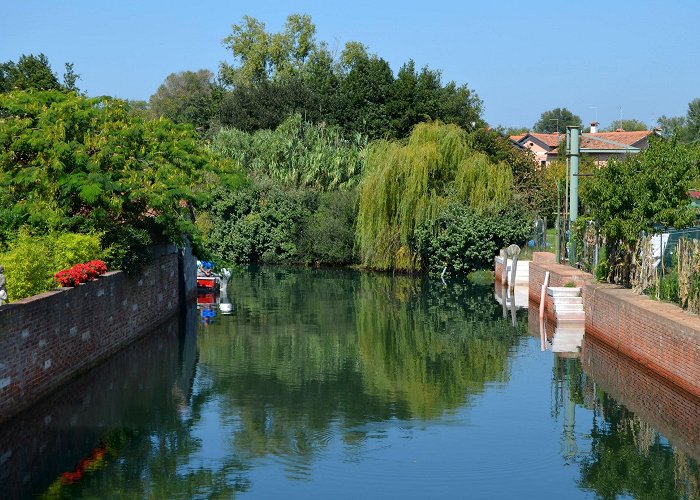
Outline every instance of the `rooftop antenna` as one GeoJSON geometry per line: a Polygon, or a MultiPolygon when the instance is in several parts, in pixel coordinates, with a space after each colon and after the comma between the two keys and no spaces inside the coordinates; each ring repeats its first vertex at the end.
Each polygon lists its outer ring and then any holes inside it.
{"type": "Polygon", "coordinates": [[[595,121],[598,122],[598,106],[590,106],[590,108],[595,110],[595,121]]]}

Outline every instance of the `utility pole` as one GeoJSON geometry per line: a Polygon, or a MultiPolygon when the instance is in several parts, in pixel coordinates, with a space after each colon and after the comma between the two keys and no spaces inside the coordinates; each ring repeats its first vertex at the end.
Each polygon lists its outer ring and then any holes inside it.
{"type": "Polygon", "coordinates": [[[570,164],[570,192],[569,197],[570,201],[569,214],[569,229],[570,233],[569,244],[569,264],[575,266],[577,262],[575,232],[573,231],[574,223],[578,217],[578,186],[579,166],[580,144],[580,126],[567,126],[567,154],[570,164]]]}

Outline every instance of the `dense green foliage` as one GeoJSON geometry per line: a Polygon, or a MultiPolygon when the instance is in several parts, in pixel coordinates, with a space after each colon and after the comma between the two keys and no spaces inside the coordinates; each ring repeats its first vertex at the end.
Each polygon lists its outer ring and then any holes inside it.
{"type": "Polygon", "coordinates": [[[512,199],[513,177],[511,167],[504,162],[496,163],[490,161],[487,155],[471,148],[467,133],[455,126],[436,123],[427,123],[416,126],[406,145],[395,142],[381,141],[372,144],[367,155],[366,173],[362,180],[357,228],[357,239],[363,265],[376,269],[412,271],[421,270],[423,261],[416,246],[415,230],[438,219],[445,208],[452,204],[465,204],[479,214],[495,214],[504,209],[512,199]]]}
{"type": "Polygon", "coordinates": [[[700,98],[695,98],[689,102],[687,111],[685,116],[671,117],[663,115],[658,119],[657,124],[664,136],[676,138],[679,142],[696,144],[700,143],[700,98]]]}
{"type": "Polygon", "coordinates": [[[43,53],[37,56],[31,55],[22,55],[16,63],[12,60],[0,64],[0,92],[9,92],[13,90],[66,90],[73,91],[77,90],[76,83],[79,76],[73,72],[73,63],[65,63],[66,70],[63,76],[64,84],[60,83],[57,76],[52,70],[47,57],[43,53]]]}
{"type": "Polygon", "coordinates": [[[647,125],[643,122],[639,120],[635,119],[621,119],[612,121],[608,129],[610,131],[615,131],[619,129],[626,131],[644,131],[649,129],[647,125]]]}
{"type": "MultiPolygon", "coordinates": [[[[340,126],[346,136],[361,134],[371,139],[387,137],[398,138],[407,136],[414,125],[423,121],[439,119],[470,130],[484,125],[481,115],[483,106],[477,95],[465,85],[457,85],[454,81],[443,84],[440,72],[425,67],[417,71],[414,61],[407,61],[395,76],[386,60],[371,54],[358,42],[348,42],[337,56],[324,42],[316,41],[316,28],[309,15],[289,15],[282,32],[270,33],[261,21],[246,15],[239,24],[233,24],[232,33],[222,40],[233,56],[233,63],[222,63],[219,70],[219,83],[213,90],[214,99],[209,99],[210,92],[203,81],[190,95],[168,92],[168,99],[173,109],[189,109],[197,114],[187,119],[200,127],[208,119],[212,128],[220,126],[251,132],[263,129],[274,129],[290,115],[298,113],[308,122],[340,126]],[[193,99],[208,105],[191,105],[193,99]]],[[[152,98],[152,104],[160,101],[168,88],[185,86],[184,76],[191,75],[190,81],[202,73],[185,72],[178,75],[171,75],[152,98]]]]}
{"type": "Polygon", "coordinates": [[[0,246],[6,246],[22,226],[34,235],[53,231],[103,234],[102,247],[111,249],[109,266],[133,270],[147,258],[147,248],[155,243],[180,242],[184,234],[197,243],[198,238],[191,212],[209,193],[197,188],[207,179],[228,179],[219,175],[219,164],[200,145],[196,134],[190,126],[177,126],[168,120],[146,121],[131,114],[125,102],[108,98],[87,98],[68,92],[29,92],[0,94],[0,246]]]}
{"type": "Polygon", "coordinates": [[[574,114],[566,108],[556,108],[542,113],[540,118],[533,126],[533,131],[540,133],[564,133],[567,126],[582,126],[582,121],[580,117],[574,114]]]}
{"type": "Polygon", "coordinates": [[[498,250],[515,243],[522,245],[530,236],[530,220],[523,211],[512,208],[489,213],[481,213],[463,205],[452,205],[443,210],[436,220],[428,222],[416,230],[417,247],[424,259],[424,266],[430,273],[439,274],[445,267],[450,275],[458,274],[463,275],[476,270],[490,267],[498,250]]]}
{"type": "Polygon", "coordinates": [[[657,140],[651,142],[648,149],[623,161],[610,160],[605,168],[596,170],[586,189],[582,189],[582,200],[587,216],[599,223],[601,232],[606,241],[609,273],[608,278],[628,284],[630,262],[636,245],[643,231],[651,232],[655,226],[679,228],[689,226],[695,221],[696,213],[690,206],[687,193],[693,179],[697,177],[700,170],[700,154],[693,148],[679,144],[674,141],[657,140]]]}
{"type": "Polygon", "coordinates": [[[350,139],[346,139],[337,127],[317,125],[304,121],[299,114],[291,116],[274,130],[261,130],[251,134],[236,129],[223,129],[215,136],[211,146],[213,151],[222,156],[235,160],[249,172],[255,175],[265,175],[288,186],[307,187],[325,191],[356,185],[363,168],[364,152],[367,142],[363,136],[356,134],[350,139]]]}
{"type": "Polygon", "coordinates": [[[17,300],[55,288],[57,285],[53,277],[56,272],[69,267],[75,264],[103,257],[105,252],[101,249],[100,237],[96,235],[65,233],[55,233],[39,236],[30,236],[27,231],[20,231],[12,243],[9,250],[4,253],[0,252],[0,262],[5,268],[5,273],[7,280],[7,289],[10,300],[17,300]]]}
{"type": "Polygon", "coordinates": [[[151,111],[156,118],[162,116],[171,120],[176,123],[190,123],[203,132],[210,126],[217,106],[218,88],[213,81],[214,76],[209,70],[200,70],[196,72],[186,71],[170,74],[165,81],[150,98],[149,103],[151,111]]]}
{"type": "Polygon", "coordinates": [[[259,262],[270,263],[319,263],[340,265],[352,263],[354,259],[355,194],[351,191],[323,193],[313,190],[287,187],[268,179],[255,179],[250,185],[234,192],[222,189],[215,192],[213,201],[208,207],[208,216],[211,221],[211,230],[208,235],[209,247],[213,255],[224,261],[239,263],[259,262]]]}

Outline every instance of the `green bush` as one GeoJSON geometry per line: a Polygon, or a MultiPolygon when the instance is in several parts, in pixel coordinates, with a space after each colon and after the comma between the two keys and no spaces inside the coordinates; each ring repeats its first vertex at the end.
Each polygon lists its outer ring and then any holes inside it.
{"type": "Polygon", "coordinates": [[[659,283],[659,299],[676,303],[680,303],[679,296],[679,290],[678,275],[676,271],[673,271],[661,277],[659,283]]]}
{"type": "Polygon", "coordinates": [[[357,195],[354,191],[336,191],[327,193],[320,193],[318,201],[318,208],[305,220],[299,244],[300,257],[306,263],[337,265],[349,264],[355,261],[354,245],[355,241],[355,227],[357,195]]]}
{"type": "Polygon", "coordinates": [[[287,188],[278,182],[265,179],[255,179],[251,185],[235,192],[220,188],[215,194],[215,199],[203,217],[210,226],[208,230],[208,249],[216,259],[224,262],[243,263],[295,263],[340,265],[354,262],[354,226],[356,210],[356,195],[354,191],[339,191],[321,192],[306,188],[287,188]]]}
{"type": "Polygon", "coordinates": [[[238,263],[260,262],[269,263],[295,262],[299,261],[299,253],[296,245],[300,238],[302,223],[311,213],[309,206],[313,204],[313,193],[294,189],[285,189],[273,182],[263,180],[233,193],[226,190],[218,191],[209,211],[213,226],[209,238],[209,249],[215,257],[223,261],[238,263]]]}
{"type": "Polygon", "coordinates": [[[184,235],[196,247],[198,234],[192,215],[210,195],[209,185],[227,184],[233,186],[242,178],[235,166],[214,156],[201,143],[192,126],[176,125],[166,119],[146,120],[132,114],[126,102],[106,97],[88,98],[74,93],[56,92],[18,92],[0,93],[0,246],[8,246],[21,227],[27,227],[33,234],[64,233],[104,233],[103,246],[113,250],[107,257],[111,267],[124,267],[126,271],[134,271],[147,255],[149,246],[161,243],[181,243],[184,235]]]}
{"type": "Polygon", "coordinates": [[[41,293],[56,288],[57,285],[53,277],[55,273],[74,264],[102,257],[100,237],[96,235],[86,235],[69,233],[57,234],[51,234],[44,236],[32,236],[26,231],[21,231],[11,244],[8,251],[0,254],[0,262],[5,268],[5,275],[7,279],[7,292],[11,301],[17,300],[41,293]]]}
{"type": "Polygon", "coordinates": [[[441,212],[434,223],[422,225],[416,232],[416,243],[426,269],[433,274],[440,274],[446,265],[448,274],[467,274],[473,271],[490,267],[494,257],[500,249],[515,243],[522,245],[527,239],[530,233],[529,219],[524,211],[512,208],[496,213],[489,214],[481,213],[462,205],[451,205],[441,212]]]}
{"type": "Polygon", "coordinates": [[[66,269],[77,263],[81,263],[100,258],[102,255],[100,237],[95,235],[68,233],[58,235],[56,238],[51,237],[53,252],[52,264],[57,270],[66,269]]]}

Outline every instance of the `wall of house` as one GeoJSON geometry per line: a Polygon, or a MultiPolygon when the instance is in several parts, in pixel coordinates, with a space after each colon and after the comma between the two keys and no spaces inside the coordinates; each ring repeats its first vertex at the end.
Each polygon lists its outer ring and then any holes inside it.
{"type": "Polygon", "coordinates": [[[173,247],[157,249],[154,261],[135,277],[130,277],[121,271],[108,273],[91,282],[72,288],[66,288],[48,292],[0,307],[0,422],[29,406],[78,374],[84,372],[176,313],[184,297],[192,295],[195,289],[185,289],[179,274],[195,265],[173,247]]]}
{"type": "MultiPolygon", "coordinates": [[[[546,271],[550,272],[550,286],[562,286],[571,280],[581,286],[586,320],[586,337],[595,337],[693,395],[700,398],[700,317],[687,313],[677,306],[656,301],[628,290],[612,285],[596,283],[590,274],[555,263],[553,254],[535,253],[530,266],[529,298],[532,305],[539,306],[541,289],[546,271]]],[[[545,304],[545,314],[549,320],[555,319],[551,299],[547,298],[545,304]]]]}

